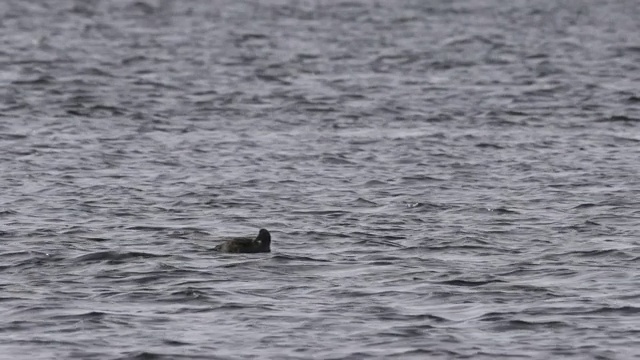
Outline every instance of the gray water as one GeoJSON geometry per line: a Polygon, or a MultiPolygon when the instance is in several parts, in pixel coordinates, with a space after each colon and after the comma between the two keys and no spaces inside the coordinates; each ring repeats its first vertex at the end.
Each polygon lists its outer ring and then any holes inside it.
{"type": "Polygon", "coordinates": [[[640,356],[640,2],[633,0],[603,1],[296,1],[292,0],[246,1],[7,1],[0,2],[0,333],[0,359],[632,359],[640,356]],[[256,236],[259,228],[269,228],[273,237],[271,254],[217,254],[212,248],[228,236],[256,236]]]}

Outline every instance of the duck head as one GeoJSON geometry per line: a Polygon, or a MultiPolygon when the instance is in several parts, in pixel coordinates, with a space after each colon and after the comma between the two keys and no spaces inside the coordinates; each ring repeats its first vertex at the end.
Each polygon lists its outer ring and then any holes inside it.
{"type": "Polygon", "coordinates": [[[260,229],[257,237],[254,242],[259,242],[261,252],[270,252],[270,248],[271,238],[269,231],[265,229],[260,229]]]}

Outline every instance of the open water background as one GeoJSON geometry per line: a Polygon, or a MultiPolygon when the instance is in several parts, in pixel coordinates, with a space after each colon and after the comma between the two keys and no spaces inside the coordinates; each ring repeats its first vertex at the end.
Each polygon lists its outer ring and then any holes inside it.
{"type": "Polygon", "coordinates": [[[0,1],[0,358],[53,359],[623,359],[640,358],[640,4],[637,0],[587,1],[298,1],[288,0],[248,1],[32,1],[0,1]],[[261,226],[271,230],[274,240],[271,254],[224,255],[211,250],[225,236],[255,236],[261,226]]]}

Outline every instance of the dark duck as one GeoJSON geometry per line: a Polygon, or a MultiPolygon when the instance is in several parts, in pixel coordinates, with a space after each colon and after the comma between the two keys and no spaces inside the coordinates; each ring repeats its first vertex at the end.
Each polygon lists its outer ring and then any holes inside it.
{"type": "Polygon", "coordinates": [[[255,253],[270,252],[271,235],[266,229],[260,229],[258,236],[254,239],[250,238],[234,238],[216,246],[213,250],[226,253],[255,253]]]}

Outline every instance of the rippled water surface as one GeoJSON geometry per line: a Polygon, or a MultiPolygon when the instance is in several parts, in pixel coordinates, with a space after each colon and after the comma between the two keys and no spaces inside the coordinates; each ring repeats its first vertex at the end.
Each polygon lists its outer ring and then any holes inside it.
{"type": "Polygon", "coordinates": [[[632,1],[310,1],[280,0],[258,1],[6,1],[0,2],[0,264],[0,357],[38,359],[553,359],[640,359],[640,2],[632,1]],[[217,254],[212,248],[227,236],[255,236],[263,226],[273,233],[271,254],[217,254]]]}

